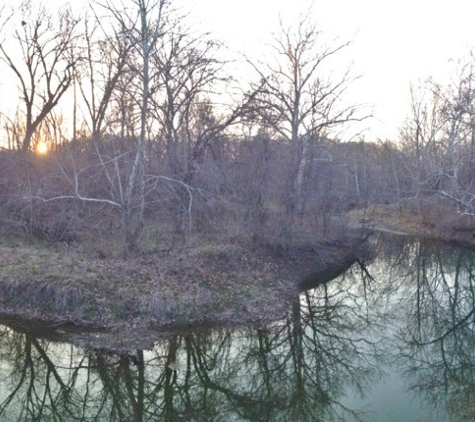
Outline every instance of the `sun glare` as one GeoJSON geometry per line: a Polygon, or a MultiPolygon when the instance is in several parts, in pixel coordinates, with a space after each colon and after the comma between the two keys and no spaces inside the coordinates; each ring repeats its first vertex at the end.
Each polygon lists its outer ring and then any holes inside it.
{"type": "Polygon", "coordinates": [[[47,144],[43,142],[40,142],[36,147],[36,152],[41,155],[43,155],[47,153],[49,148],[47,144]]]}

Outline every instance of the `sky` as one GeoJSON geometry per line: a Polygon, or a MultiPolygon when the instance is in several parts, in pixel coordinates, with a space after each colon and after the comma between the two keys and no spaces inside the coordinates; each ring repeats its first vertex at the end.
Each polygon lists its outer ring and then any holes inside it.
{"type": "Polygon", "coordinates": [[[346,50],[347,58],[346,63],[352,63],[353,73],[361,75],[348,94],[350,102],[370,104],[372,108],[374,118],[364,122],[365,136],[369,140],[397,138],[399,128],[409,111],[410,83],[416,86],[428,77],[432,77],[437,81],[447,82],[461,60],[468,60],[470,50],[475,44],[475,1],[471,0],[303,0],[246,0],[234,1],[212,0],[179,0],[188,6],[197,23],[223,41],[232,49],[250,54],[254,51],[258,54],[266,47],[279,27],[279,17],[288,24],[298,19],[299,14],[309,10],[317,25],[329,37],[352,41],[352,45],[346,50]]]}
{"type": "MultiPolygon", "coordinates": [[[[352,40],[351,46],[345,50],[345,57],[341,57],[343,67],[352,62],[353,73],[361,76],[348,90],[348,102],[369,104],[372,108],[373,118],[364,122],[361,127],[367,140],[386,139],[397,140],[398,129],[409,112],[409,90],[411,82],[416,86],[430,75],[437,81],[445,82],[456,68],[459,60],[468,60],[470,50],[475,44],[475,1],[471,0],[266,0],[172,0],[185,11],[189,10],[189,20],[201,31],[210,32],[212,36],[224,43],[231,52],[245,54],[251,57],[259,57],[264,54],[279,26],[279,18],[287,25],[296,22],[300,13],[308,13],[328,39],[338,38],[343,41],[352,40]]],[[[65,0],[48,0],[48,5],[60,4],[65,0]]],[[[73,0],[73,8],[80,8],[81,0],[73,0]]],[[[17,4],[18,0],[2,0],[4,4],[17,4]]]]}

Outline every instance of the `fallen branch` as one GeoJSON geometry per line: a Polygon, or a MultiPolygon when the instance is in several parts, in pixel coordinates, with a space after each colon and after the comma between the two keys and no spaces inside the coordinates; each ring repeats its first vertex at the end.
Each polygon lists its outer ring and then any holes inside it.
{"type": "Polygon", "coordinates": [[[474,195],[470,194],[472,196],[472,200],[468,203],[461,200],[451,195],[444,191],[439,191],[439,194],[451,200],[468,210],[469,211],[464,214],[475,215],[475,211],[474,211],[472,203],[471,203],[475,197],[474,195]]]}

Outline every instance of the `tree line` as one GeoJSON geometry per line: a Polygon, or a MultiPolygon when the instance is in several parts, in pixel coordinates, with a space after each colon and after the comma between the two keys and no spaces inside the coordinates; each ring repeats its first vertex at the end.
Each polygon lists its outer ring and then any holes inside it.
{"type": "Polygon", "coordinates": [[[338,61],[351,47],[351,42],[328,41],[308,15],[289,27],[281,25],[264,61],[246,60],[250,82],[233,73],[221,54],[223,46],[206,33],[198,33],[171,0],[138,0],[93,2],[83,16],[76,16],[67,5],[54,13],[30,0],[25,0],[16,10],[1,9],[0,64],[16,82],[18,102],[13,109],[0,112],[4,147],[0,154],[1,227],[7,232],[20,232],[53,242],[102,238],[121,244],[125,251],[134,252],[153,242],[159,249],[167,242],[192,243],[197,236],[227,239],[247,235],[256,239],[271,238],[286,244],[311,232],[326,235],[337,230],[331,217],[370,203],[391,203],[413,198],[442,198],[465,212],[472,213],[473,148],[472,67],[466,65],[455,83],[445,87],[430,81],[422,89],[413,91],[410,115],[401,129],[400,140],[366,143],[362,137],[348,141],[341,135],[343,128],[369,117],[363,108],[344,99],[355,79],[349,67],[342,68],[338,61]],[[38,154],[38,145],[47,144],[48,154],[38,154]]]}

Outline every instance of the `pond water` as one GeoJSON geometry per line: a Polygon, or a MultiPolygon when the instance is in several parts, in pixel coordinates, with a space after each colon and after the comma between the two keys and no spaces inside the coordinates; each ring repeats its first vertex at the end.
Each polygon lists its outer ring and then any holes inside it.
{"type": "Polygon", "coordinates": [[[285,318],[267,327],[185,331],[163,335],[151,350],[137,350],[133,355],[123,356],[87,352],[66,343],[48,341],[13,331],[0,325],[0,421],[370,421],[467,421],[475,419],[475,253],[472,249],[425,241],[410,240],[402,237],[379,241],[377,258],[365,268],[355,265],[343,275],[323,286],[304,292],[285,318]]]}

